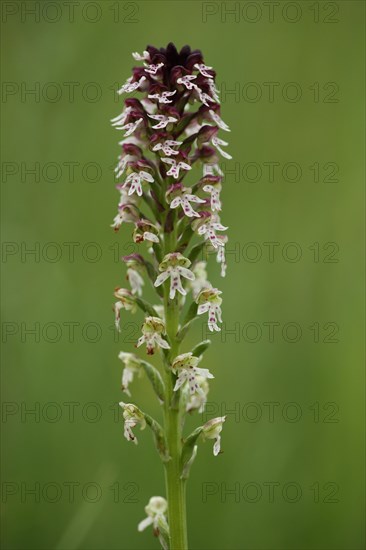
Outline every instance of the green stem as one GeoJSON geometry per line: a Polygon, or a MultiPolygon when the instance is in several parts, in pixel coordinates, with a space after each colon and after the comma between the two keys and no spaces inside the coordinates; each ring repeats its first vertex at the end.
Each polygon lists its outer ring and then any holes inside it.
{"type": "MultiPolygon", "coordinates": [[[[169,365],[165,372],[166,398],[164,408],[164,420],[170,460],[165,463],[165,476],[168,507],[168,512],[171,546],[171,550],[187,550],[188,546],[187,539],[185,480],[181,479],[182,424],[179,393],[173,397],[174,378],[169,365]]],[[[169,355],[170,363],[179,353],[179,344],[177,337],[179,322],[179,305],[177,295],[174,300],[169,300],[169,284],[167,283],[164,290],[164,303],[167,335],[171,344],[171,349],[169,355]]],[[[176,245],[176,234],[172,232],[166,236],[165,253],[174,252],[176,245]]]]}

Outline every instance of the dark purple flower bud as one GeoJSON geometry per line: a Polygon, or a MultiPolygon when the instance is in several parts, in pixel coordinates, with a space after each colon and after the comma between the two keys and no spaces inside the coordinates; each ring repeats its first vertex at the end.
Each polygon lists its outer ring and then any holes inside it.
{"type": "Polygon", "coordinates": [[[136,81],[140,80],[141,77],[145,76],[145,77],[147,76],[145,71],[144,68],[145,67],[134,67],[132,71],[133,77],[133,82],[136,81]]]}
{"type": "Polygon", "coordinates": [[[122,146],[122,148],[125,154],[128,155],[137,156],[135,157],[141,158],[143,153],[141,148],[136,145],[132,143],[124,143],[122,146]]]}
{"type": "Polygon", "coordinates": [[[168,139],[169,134],[167,132],[161,131],[163,132],[157,132],[153,133],[150,137],[150,145],[153,146],[160,142],[160,141],[168,139]]]}
{"type": "Polygon", "coordinates": [[[148,52],[150,56],[151,63],[157,64],[158,62],[163,61],[163,57],[159,50],[156,47],[152,46],[147,46],[146,49],[148,52]]]}
{"type": "Polygon", "coordinates": [[[212,164],[217,164],[219,161],[216,151],[213,147],[205,145],[204,144],[201,148],[197,148],[194,155],[194,160],[200,159],[205,162],[208,162],[212,164]]]}
{"type": "Polygon", "coordinates": [[[187,58],[186,65],[185,65],[188,70],[191,72],[196,64],[200,64],[203,62],[203,58],[202,54],[200,50],[194,50],[187,58]]]}
{"type": "MultiPolygon", "coordinates": [[[[177,66],[175,67],[173,67],[170,73],[170,81],[172,85],[176,85],[177,80],[183,76],[188,74],[190,73],[183,68],[185,67],[177,66]]],[[[185,87],[181,86],[179,87],[182,89],[185,87]]]]}
{"type": "Polygon", "coordinates": [[[214,185],[221,182],[222,178],[222,176],[216,175],[218,176],[212,175],[206,175],[200,179],[198,183],[199,186],[205,185],[207,184],[214,185]]]}
{"type": "Polygon", "coordinates": [[[146,170],[146,168],[150,169],[150,171],[153,171],[155,169],[155,165],[154,164],[151,160],[144,158],[136,161],[136,163],[135,163],[138,170],[146,170]]]}
{"type": "Polygon", "coordinates": [[[215,126],[205,125],[198,131],[197,141],[199,148],[202,144],[210,142],[213,136],[214,137],[218,132],[218,128],[215,126]]]}
{"type": "Polygon", "coordinates": [[[173,198],[178,195],[180,195],[183,189],[183,185],[180,183],[175,183],[171,185],[170,185],[166,193],[166,198],[168,202],[169,204],[173,198]]]}
{"type": "Polygon", "coordinates": [[[146,265],[145,264],[145,261],[142,255],[141,255],[137,253],[134,253],[129,255],[123,256],[121,258],[122,261],[127,264],[134,263],[139,264],[142,266],[146,265]]]}

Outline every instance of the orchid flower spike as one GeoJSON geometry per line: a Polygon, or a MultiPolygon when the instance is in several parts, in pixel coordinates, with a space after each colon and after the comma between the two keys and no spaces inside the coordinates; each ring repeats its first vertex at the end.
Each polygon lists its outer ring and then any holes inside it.
{"type": "Polygon", "coordinates": [[[164,423],[160,422],[132,403],[120,403],[123,413],[125,438],[137,444],[134,428],[148,426],[152,430],[153,442],[162,461],[168,465],[166,479],[168,501],[158,496],[151,497],[145,509],[146,516],[138,525],[138,532],[151,526],[163,549],[186,548],[184,506],[179,514],[177,507],[181,499],[180,487],[188,478],[201,440],[214,440],[214,456],[220,453],[221,433],[225,417],[215,418],[195,428],[190,435],[184,434],[186,415],[204,412],[213,373],[199,366],[210,340],[202,340],[190,352],[180,353],[183,341],[197,316],[207,313],[208,330],[220,332],[222,293],[209,282],[205,258],[212,253],[220,265],[222,277],[226,271],[225,246],[228,239],[225,233],[227,227],[220,222],[222,206],[220,194],[224,181],[220,158],[231,159],[226,143],[220,134],[231,130],[222,118],[215,70],[205,62],[201,51],[184,46],[179,52],[171,42],[166,48],[147,47],[142,53],[134,52],[132,74],[117,91],[124,103],[111,122],[112,127],[122,133],[113,180],[120,195],[112,227],[117,232],[121,227],[132,230],[132,244],[139,250],[121,258],[124,263],[129,289],[116,287],[114,308],[115,326],[119,330],[122,313],[143,310],[144,317],[135,348],[145,345],[148,356],[156,353],[163,362],[163,370],[132,353],[121,351],[118,356],[122,364],[122,391],[130,397],[134,379],[140,375],[147,378],[163,409],[164,423]],[[149,282],[154,286],[143,296],[149,282]],[[155,291],[155,298],[150,299],[151,290],[155,291]]]}

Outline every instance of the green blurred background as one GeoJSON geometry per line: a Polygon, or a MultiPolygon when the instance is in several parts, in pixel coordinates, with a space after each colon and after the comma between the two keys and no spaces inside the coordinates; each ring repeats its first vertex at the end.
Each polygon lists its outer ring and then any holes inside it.
{"type": "MultiPolygon", "coordinates": [[[[223,291],[223,333],[214,336],[204,364],[214,373],[207,418],[228,413],[222,440],[223,455],[213,458],[211,442],[201,446],[188,486],[189,547],[197,549],[323,550],[364,549],[363,200],[364,123],[363,119],[364,7],[363,1],[315,2],[49,2],[2,2],[3,132],[3,227],[2,516],[3,549],[157,549],[150,530],[138,535],[136,526],[151,495],[163,494],[163,471],[148,432],[142,432],[138,448],[125,442],[116,403],[125,397],[120,391],[119,350],[132,351],[142,317],[123,314],[125,325],[118,341],[113,331],[113,287],[123,284],[125,273],[118,257],[131,251],[129,225],[116,236],[110,228],[118,197],[112,176],[121,135],[110,127],[109,119],[121,112],[121,100],[114,91],[130,75],[132,50],[141,52],[148,43],[165,46],[169,41],[202,49],[206,63],[215,67],[222,100],[222,115],[233,131],[228,136],[233,160],[226,163],[227,175],[223,192],[223,222],[229,226],[228,278],[221,280],[213,260],[209,279],[223,291]],[[268,163],[275,163],[271,179],[268,163]]],[[[143,409],[159,417],[159,408],[145,379],[135,381],[132,394],[143,409]]],[[[206,335],[199,321],[191,332],[183,352],[206,335]]],[[[191,418],[187,429],[200,423],[201,418],[191,418]]]]}

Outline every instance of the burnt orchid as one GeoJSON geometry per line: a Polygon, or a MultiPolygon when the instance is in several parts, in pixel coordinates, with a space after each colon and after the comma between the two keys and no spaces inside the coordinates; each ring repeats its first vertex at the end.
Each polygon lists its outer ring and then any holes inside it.
{"type": "Polygon", "coordinates": [[[200,441],[214,440],[213,455],[221,453],[221,433],[226,417],[213,418],[187,436],[183,435],[185,414],[204,411],[209,390],[209,381],[215,377],[208,369],[199,366],[210,341],[199,342],[191,351],[181,352],[182,343],[194,320],[206,313],[209,331],[220,331],[222,293],[208,281],[207,260],[209,253],[214,253],[223,277],[226,271],[225,249],[227,228],[220,221],[222,171],[219,165],[220,157],[231,159],[225,148],[229,144],[218,136],[219,131],[230,132],[229,126],[221,119],[219,93],[215,85],[216,72],[204,63],[202,53],[185,45],[179,53],[171,42],[166,48],[147,47],[142,54],[135,52],[131,55],[141,65],[133,67],[132,74],[117,92],[125,97],[123,111],[112,119],[112,126],[123,133],[115,174],[120,195],[112,227],[117,232],[124,224],[133,224],[132,237],[140,252],[123,257],[129,288],[116,287],[114,308],[116,329],[120,331],[120,322],[125,310],[133,314],[139,309],[144,313],[140,336],[134,346],[146,348],[147,355],[158,354],[163,363],[159,369],[133,353],[119,352],[122,364],[122,391],[130,398],[135,376],[147,376],[162,408],[162,425],[133,403],[120,403],[123,413],[125,439],[137,444],[136,429],[151,428],[156,448],[165,466],[166,497],[153,496],[145,508],[147,517],[138,524],[139,532],[151,526],[163,549],[181,550],[188,549],[186,519],[186,484],[200,441]],[[148,281],[157,294],[156,303],[152,305],[142,297],[148,281]]]}

